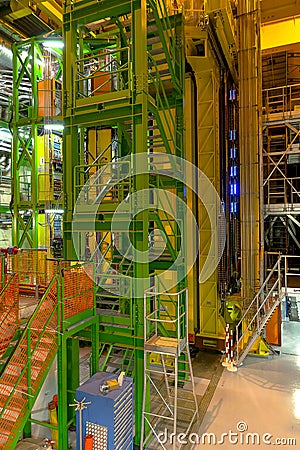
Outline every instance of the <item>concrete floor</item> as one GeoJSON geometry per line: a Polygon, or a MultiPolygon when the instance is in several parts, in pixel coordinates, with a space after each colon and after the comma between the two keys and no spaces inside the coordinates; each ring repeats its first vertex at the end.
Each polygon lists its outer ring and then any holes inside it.
{"type": "MultiPolygon", "coordinates": [[[[234,434],[230,442],[227,436],[223,444],[219,443],[221,448],[243,448],[242,437],[249,433],[258,433],[254,441],[256,445],[244,444],[248,448],[254,449],[271,448],[268,444],[263,442],[263,434],[268,433],[273,436],[268,437],[273,446],[276,438],[295,438],[297,442],[292,448],[300,448],[300,357],[282,354],[284,355],[267,360],[254,357],[247,357],[243,366],[234,373],[224,370],[205,415],[203,421],[198,429],[199,437],[205,433],[214,433],[218,442],[220,442],[222,433],[238,433],[236,437],[234,434]],[[235,439],[239,439],[236,443],[232,443],[235,439]]],[[[202,440],[195,448],[210,448],[207,439],[205,447],[202,440]]]]}
{"type": "Polygon", "coordinates": [[[283,354],[287,354],[291,355],[300,356],[300,322],[290,322],[286,321],[288,322],[283,322],[283,328],[282,326],[283,336],[283,340],[281,348],[281,353],[283,354]]]}
{"type": "MultiPolygon", "coordinates": [[[[232,448],[239,449],[244,448],[257,449],[270,448],[270,445],[283,445],[287,448],[300,448],[300,322],[283,322],[283,343],[280,356],[271,357],[267,359],[249,356],[245,359],[244,364],[234,373],[224,369],[211,397],[203,417],[200,416],[201,425],[193,429],[194,435],[189,436],[188,441],[192,441],[196,444],[190,447],[187,443],[182,448],[208,449],[214,446],[228,450],[232,448]],[[211,433],[210,438],[206,433],[211,433]]],[[[215,355],[206,355],[200,352],[194,362],[194,373],[196,377],[201,373],[211,377],[212,372],[219,360],[214,361],[215,355]],[[198,358],[207,362],[197,362],[198,358]],[[197,372],[203,368],[203,372],[197,372]]],[[[203,400],[208,392],[204,391],[203,400]]]]}
{"type": "MultiPolygon", "coordinates": [[[[176,445],[176,449],[199,450],[219,447],[228,450],[245,448],[255,450],[271,448],[280,444],[286,448],[300,448],[300,322],[284,322],[283,327],[283,343],[280,356],[273,356],[266,358],[247,356],[242,366],[234,373],[222,368],[220,354],[215,352],[200,351],[193,360],[193,366],[196,385],[196,390],[199,400],[199,420],[188,436],[181,438],[183,445],[176,445]]],[[[169,441],[164,444],[166,449],[173,449],[169,441]]],[[[152,444],[151,448],[160,449],[164,447],[152,444]]]]}

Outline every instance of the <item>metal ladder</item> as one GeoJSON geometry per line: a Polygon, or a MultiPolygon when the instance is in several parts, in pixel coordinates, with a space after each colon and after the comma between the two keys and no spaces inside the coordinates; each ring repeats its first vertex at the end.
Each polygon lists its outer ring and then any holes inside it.
{"type": "Polygon", "coordinates": [[[198,408],[191,359],[189,351],[187,323],[188,319],[188,293],[186,288],[176,293],[157,293],[153,286],[144,292],[144,386],[142,410],[142,421],[140,449],[162,448],[175,450],[181,447],[177,439],[178,433],[183,433],[187,436],[198,415],[198,408]]]}

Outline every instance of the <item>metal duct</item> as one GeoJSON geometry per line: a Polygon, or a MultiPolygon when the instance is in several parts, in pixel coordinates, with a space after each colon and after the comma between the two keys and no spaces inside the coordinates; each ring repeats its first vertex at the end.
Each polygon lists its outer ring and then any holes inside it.
{"type": "Polygon", "coordinates": [[[0,66],[3,68],[8,69],[12,69],[12,53],[11,49],[7,47],[2,43],[1,45],[0,43],[0,66]]]}
{"type": "Polygon", "coordinates": [[[1,157],[1,159],[0,164],[5,163],[5,166],[2,168],[1,166],[1,172],[6,175],[10,172],[11,168],[11,158],[5,157],[2,158],[4,158],[3,162],[1,157]]]}

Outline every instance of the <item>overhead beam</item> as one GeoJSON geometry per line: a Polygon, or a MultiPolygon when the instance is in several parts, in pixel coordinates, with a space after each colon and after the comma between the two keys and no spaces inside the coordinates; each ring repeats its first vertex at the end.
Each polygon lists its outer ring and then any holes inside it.
{"type": "Polygon", "coordinates": [[[273,23],[261,24],[261,46],[262,50],[293,44],[299,42],[300,30],[300,17],[293,17],[285,20],[273,23]]]}
{"type": "Polygon", "coordinates": [[[35,2],[41,10],[42,11],[49,17],[60,27],[62,26],[62,7],[54,0],[46,0],[48,1],[40,0],[36,0],[36,2],[35,2]]]}

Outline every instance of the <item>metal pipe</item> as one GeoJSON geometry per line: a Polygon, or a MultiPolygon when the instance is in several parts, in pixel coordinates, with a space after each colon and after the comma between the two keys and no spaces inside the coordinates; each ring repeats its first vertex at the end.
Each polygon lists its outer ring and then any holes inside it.
{"type": "Polygon", "coordinates": [[[241,205],[241,273],[243,282],[242,287],[242,294],[245,300],[245,304],[249,303],[259,283],[259,244],[260,240],[259,207],[259,173],[258,169],[259,129],[257,109],[258,101],[258,73],[257,68],[259,37],[259,21],[257,0],[244,0],[238,4],[238,19],[240,40],[239,59],[240,81],[240,165],[241,205]]]}

